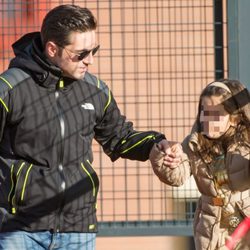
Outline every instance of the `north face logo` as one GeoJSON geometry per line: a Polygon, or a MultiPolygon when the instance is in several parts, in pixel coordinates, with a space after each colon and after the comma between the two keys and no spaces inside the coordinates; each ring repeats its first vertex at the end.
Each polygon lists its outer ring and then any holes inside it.
{"type": "Polygon", "coordinates": [[[94,110],[94,107],[92,103],[85,103],[81,105],[81,107],[87,110],[94,110]]]}

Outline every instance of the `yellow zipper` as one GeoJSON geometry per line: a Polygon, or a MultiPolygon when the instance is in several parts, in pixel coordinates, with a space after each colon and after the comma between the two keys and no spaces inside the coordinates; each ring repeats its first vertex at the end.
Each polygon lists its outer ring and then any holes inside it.
{"type": "MultiPolygon", "coordinates": [[[[86,172],[90,179],[92,183],[93,189],[93,196],[97,195],[96,194],[96,189],[94,181],[91,175],[84,165],[85,164],[81,163],[81,166],[85,172],[86,172]]],[[[90,160],[87,160],[88,164],[92,167],[90,162],[88,161],[90,160]]]]}
{"type": "Polygon", "coordinates": [[[14,186],[13,176],[13,172],[14,164],[12,164],[11,167],[11,187],[8,197],[8,202],[10,202],[10,196],[13,190],[14,186]]]}
{"type": "Polygon", "coordinates": [[[25,178],[22,190],[21,195],[21,201],[25,200],[24,199],[24,195],[27,181],[29,174],[30,171],[33,165],[34,164],[30,164],[30,165],[27,172],[25,176],[25,178]]]}
{"type": "MultiPolygon", "coordinates": [[[[16,186],[17,188],[19,180],[20,176],[20,173],[23,168],[25,164],[25,162],[23,162],[20,166],[16,175],[17,179],[15,187],[16,186]]],[[[14,194],[12,198],[11,205],[12,203],[12,213],[14,214],[16,211],[15,205],[14,203],[16,202],[14,202],[16,194],[14,192],[14,194]]],[[[13,183],[11,190],[14,188],[14,183],[12,178],[12,185],[13,183]]],[[[13,168],[12,169],[12,177],[13,175],[13,168]]],[[[14,165],[12,165],[13,166],[14,168],[14,165]]]]}

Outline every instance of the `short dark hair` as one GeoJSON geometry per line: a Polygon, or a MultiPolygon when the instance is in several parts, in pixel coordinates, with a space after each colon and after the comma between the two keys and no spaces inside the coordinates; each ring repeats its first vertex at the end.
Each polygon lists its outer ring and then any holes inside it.
{"type": "Polygon", "coordinates": [[[67,4],[65,5],[61,5],[54,8],[48,12],[43,21],[41,29],[41,40],[44,47],[48,41],[52,41],[62,47],[66,46],[66,45],[70,44],[69,38],[70,32],[86,32],[91,31],[96,29],[97,22],[91,11],[89,9],[74,5],[67,4]]]}

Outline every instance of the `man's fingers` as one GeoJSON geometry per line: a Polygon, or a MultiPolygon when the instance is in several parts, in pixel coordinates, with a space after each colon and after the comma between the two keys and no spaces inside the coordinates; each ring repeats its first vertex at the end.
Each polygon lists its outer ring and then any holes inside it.
{"type": "Polygon", "coordinates": [[[168,157],[164,157],[164,158],[163,162],[166,163],[177,163],[177,164],[181,162],[181,158],[176,158],[168,157]]]}
{"type": "Polygon", "coordinates": [[[164,139],[165,140],[160,141],[157,145],[157,148],[161,151],[165,153],[167,152],[167,151],[170,147],[168,141],[164,139]]]}
{"type": "Polygon", "coordinates": [[[183,151],[182,147],[180,143],[176,143],[171,146],[171,151],[175,153],[176,154],[182,154],[183,152],[183,151]]]}
{"type": "Polygon", "coordinates": [[[171,163],[175,164],[179,164],[180,163],[182,159],[181,157],[177,157],[172,155],[167,155],[167,154],[165,155],[163,160],[164,164],[168,165],[169,164],[173,164],[171,163]]]}
{"type": "Polygon", "coordinates": [[[173,169],[179,166],[179,162],[174,162],[164,161],[163,164],[164,166],[169,168],[172,169],[173,169]]]}
{"type": "Polygon", "coordinates": [[[163,165],[170,168],[175,168],[178,166],[182,159],[182,156],[183,152],[181,144],[176,142],[169,142],[166,140],[162,140],[161,142],[156,145],[158,149],[159,150],[164,153],[163,158],[163,165]]]}

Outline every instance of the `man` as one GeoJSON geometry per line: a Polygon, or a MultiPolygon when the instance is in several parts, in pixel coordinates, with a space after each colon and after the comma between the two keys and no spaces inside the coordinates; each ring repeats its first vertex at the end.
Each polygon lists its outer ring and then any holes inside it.
{"type": "MultiPolygon", "coordinates": [[[[95,38],[96,20],[88,9],[72,5],[61,5],[51,10],[46,16],[41,27],[41,31],[27,34],[13,44],[15,58],[10,62],[9,69],[0,76],[0,221],[1,225],[0,242],[0,249],[71,249],[95,249],[95,235],[97,231],[96,208],[96,203],[98,188],[98,178],[91,164],[93,160],[91,146],[93,138],[101,145],[105,153],[114,161],[120,157],[135,160],[144,161],[148,159],[151,148],[157,142],[160,149],[167,153],[170,149],[164,135],[153,131],[141,132],[133,130],[133,125],[122,116],[110,91],[104,82],[88,72],[88,66],[93,63],[93,57],[99,48],[95,38]]],[[[179,161],[178,155],[171,154],[165,157],[165,161],[174,163],[179,161]]]]}

